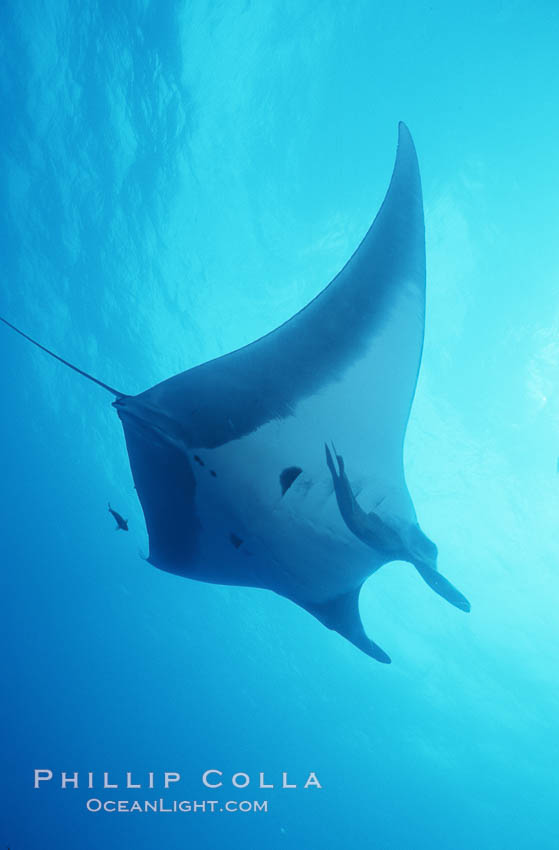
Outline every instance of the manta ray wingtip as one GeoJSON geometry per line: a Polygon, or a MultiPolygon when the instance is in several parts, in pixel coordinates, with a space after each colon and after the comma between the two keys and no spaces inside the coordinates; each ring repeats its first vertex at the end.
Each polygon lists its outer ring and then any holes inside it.
{"type": "Polygon", "coordinates": [[[405,122],[399,120],[398,125],[398,132],[397,149],[400,153],[408,148],[415,152],[415,147],[412,135],[409,128],[405,122]]]}

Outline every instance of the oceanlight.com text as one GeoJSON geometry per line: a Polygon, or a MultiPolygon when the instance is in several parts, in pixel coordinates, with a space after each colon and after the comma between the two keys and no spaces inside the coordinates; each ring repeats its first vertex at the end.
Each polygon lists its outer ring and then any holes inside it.
{"type": "Polygon", "coordinates": [[[89,812],[128,813],[203,813],[259,813],[268,811],[268,800],[254,801],[227,801],[205,800],[200,801],[180,800],[173,800],[167,801],[161,798],[157,800],[107,800],[103,801],[97,798],[92,798],[86,801],[86,807],[89,812]]]}

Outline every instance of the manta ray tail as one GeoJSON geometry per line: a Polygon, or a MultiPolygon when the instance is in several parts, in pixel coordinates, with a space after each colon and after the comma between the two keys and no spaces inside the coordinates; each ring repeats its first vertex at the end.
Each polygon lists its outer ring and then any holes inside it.
{"type": "Polygon", "coordinates": [[[118,398],[127,395],[108,385],[72,364],[39,343],[2,317],[0,315],[0,321],[9,327],[21,336],[54,358],[94,383],[104,388],[118,398]]]}
{"type": "Polygon", "coordinates": [[[391,658],[375,643],[367,637],[361,621],[359,610],[359,597],[361,586],[355,589],[340,595],[326,602],[314,605],[303,605],[309,612],[330,629],[336,631],[369,656],[382,663],[391,663],[391,658]]]}

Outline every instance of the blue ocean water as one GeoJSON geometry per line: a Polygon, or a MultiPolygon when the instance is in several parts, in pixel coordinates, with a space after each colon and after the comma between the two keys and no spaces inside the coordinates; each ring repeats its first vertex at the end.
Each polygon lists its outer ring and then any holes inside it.
{"type": "MultiPolygon", "coordinates": [[[[393,162],[398,119],[410,125],[419,155],[425,201],[428,303],[423,363],[406,441],[406,474],[422,526],[439,547],[441,568],[473,602],[467,618],[429,591],[409,564],[386,565],[365,584],[360,611],[369,631],[393,656],[390,668],[374,662],[290,603],[265,591],[198,584],[161,573],[140,559],[148,543],[118,421],[105,394],[0,327],[3,414],[1,419],[2,619],[6,687],[2,701],[3,754],[0,840],[12,850],[119,847],[423,850],[549,850],[557,846],[559,519],[559,317],[557,45],[559,12],[555,3],[331,2],[25,2],[1,6],[1,238],[3,266],[0,313],[57,352],[107,383],[132,393],[262,335],[298,310],[332,278],[359,243],[382,201],[393,162]],[[86,773],[160,777],[164,770],[182,773],[181,793],[140,790],[138,797],[269,801],[268,813],[88,813],[86,773]],[[199,777],[207,768],[250,774],[251,786],[208,793],[199,777]],[[109,499],[130,521],[130,534],[115,533],[105,505],[109,499]],[[260,771],[278,787],[284,770],[298,789],[257,789],[260,771]],[[81,773],[80,788],[60,790],[60,771],[81,773]],[[53,781],[33,790],[35,768],[53,770],[53,781]],[[323,789],[300,787],[314,770],[323,789]]],[[[131,799],[130,792],[97,790],[98,798],[131,799]]]]}

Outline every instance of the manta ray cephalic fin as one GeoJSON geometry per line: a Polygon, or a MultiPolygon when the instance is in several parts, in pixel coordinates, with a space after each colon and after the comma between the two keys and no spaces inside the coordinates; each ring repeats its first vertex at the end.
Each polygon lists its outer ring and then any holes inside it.
{"type": "Polygon", "coordinates": [[[391,663],[391,658],[383,649],[367,637],[361,619],[359,611],[359,602],[360,586],[325,602],[317,604],[302,605],[305,609],[331,630],[336,631],[369,656],[382,663],[391,663]]]}
{"type": "Polygon", "coordinates": [[[453,584],[434,568],[420,562],[413,562],[417,570],[426,583],[439,595],[445,599],[451,604],[461,610],[466,612],[470,612],[471,606],[468,600],[453,584]]]}

